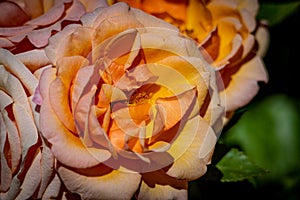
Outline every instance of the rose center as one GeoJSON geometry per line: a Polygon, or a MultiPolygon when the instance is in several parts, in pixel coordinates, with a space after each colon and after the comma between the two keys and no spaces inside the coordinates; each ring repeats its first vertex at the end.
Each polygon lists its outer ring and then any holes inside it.
{"type": "Polygon", "coordinates": [[[148,102],[152,95],[152,93],[148,94],[144,91],[140,91],[142,92],[134,92],[132,96],[130,98],[129,102],[130,104],[139,105],[143,104],[147,102],[148,102]]]}

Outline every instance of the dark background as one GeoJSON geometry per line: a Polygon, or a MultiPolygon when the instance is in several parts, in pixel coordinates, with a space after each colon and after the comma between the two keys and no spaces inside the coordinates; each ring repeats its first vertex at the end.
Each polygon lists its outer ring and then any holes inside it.
{"type": "MultiPolygon", "coordinates": [[[[299,112],[300,110],[300,75],[299,71],[300,47],[299,41],[300,33],[300,14],[299,9],[297,11],[290,15],[280,23],[269,28],[270,36],[270,43],[269,48],[264,60],[269,76],[269,82],[266,84],[262,84],[259,92],[250,104],[258,102],[269,96],[279,94],[283,94],[298,103],[299,112]]],[[[213,164],[208,167],[208,173],[199,179],[191,182],[190,184],[189,199],[215,199],[219,198],[226,199],[272,199],[295,200],[300,199],[300,180],[296,181],[297,183],[288,189],[279,182],[274,181],[262,184],[258,186],[247,180],[236,182],[229,182],[225,183],[219,181],[222,176],[221,172],[212,165],[217,162],[221,156],[219,152],[224,152],[224,145],[218,144],[216,150],[213,160],[213,164]]],[[[226,129],[230,129],[230,127],[225,127],[224,135],[226,136],[226,129]]],[[[299,168],[297,175],[300,175],[300,170],[299,168]]],[[[300,158],[293,158],[298,159],[300,163],[300,158]]],[[[277,1],[280,2],[287,2],[285,1],[277,1]]],[[[227,147],[225,144],[225,150],[227,147]]]]}

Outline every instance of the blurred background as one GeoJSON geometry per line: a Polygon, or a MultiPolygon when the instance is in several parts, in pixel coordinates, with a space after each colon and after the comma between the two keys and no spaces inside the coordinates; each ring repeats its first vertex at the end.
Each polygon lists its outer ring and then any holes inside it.
{"type": "Polygon", "coordinates": [[[208,169],[208,173],[199,179],[190,183],[189,199],[213,199],[217,198],[244,199],[276,199],[292,200],[300,199],[300,83],[299,65],[300,53],[300,45],[299,41],[300,33],[299,29],[300,25],[300,1],[272,0],[260,0],[261,5],[258,17],[260,19],[269,18],[270,43],[269,48],[264,60],[269,76],[269,82],[266,84],[261,84],[261,88],[258,94],[249,105],[237,111],[232,122],[225,127],[216,149],[212,164],[208,169]],[[219,161],[224,157],[224,153],[228,152],[230,148],[234,148],[244,153],[250,161],[263,171],[255,176],[250,176],[241,180],[230,181],[222,179],[222,174],[216,166],[219,161]]]}

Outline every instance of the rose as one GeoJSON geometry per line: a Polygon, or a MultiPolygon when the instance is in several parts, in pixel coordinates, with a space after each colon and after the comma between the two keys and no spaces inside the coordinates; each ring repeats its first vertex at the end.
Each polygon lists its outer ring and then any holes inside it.
{"type": "Polygon", "coordinates": [[[229,116],[234,111],[250,102],[259,90],[258,81],[267,82],[268,79],[262,58],[266,51],[268,46],[268,32],[263,21],[257,23],[256,19],[259,3],[255,0],[248,0],[244,1],[236,0],[226,0],[222,1],[216,0],[207,1],[193,0],[172,1],[160,0],[154,3],[149,0],[140,1],[136,0],[123,0],[131,5],[163,19],[179,27],[181,31],[199,42],[202,49],[209,54],[209,58],[221,75],[224,84],[218,89],[227,95],[220,95],[226,98],[226,108],[229,116]]]}
{"type": "Polygon", "coordinates": [[[19,53],[34,49],[45,47],[48,43],[49,37],[56,32],[62,30],[65,25],[71,23],[78,23],[81,16],[87,12],[93,11],[96,7],[106,5],[105,1],[99,0],[62,0],[58,1],[20,0],[9,0],[0,2],[1,11],[0,16],[0,47],[8,49],[15,53],[19,53]]]}
{"type": "Polygon", "coordinates": [[[39,135],[38,127],[35,125],[38,118],[37,112],[35,110],[35,105],[32,101],[33,94],[38,83],[38,79],[13,55],[9,51],[0,48],[0,147],[1,169],[0,199],[25,199],[46,197],[48,193],[44,191],[51,191],[54,196],[55,189],[59,184],[56,179],[53,179],[53,168],[54,160],[51,151],[45,144],[43,140],[39,135]],[[47,185],[52,181],[51,188],[47,185]]]}
{"type": "Polygon", "coordinates": [[[141,198],[154,198],[170,199],[187,197],[187,181],[198,178],[206,172],[206,166],[210,161],[220,128],[223,110],[216,87],[215,72],[205,61],[198,49],[195,41],[185,37],[173,26],[139,10],[131,8],[122,2],[106,8],[100,8],[82,17],[82,25],[69,25],[63,30],[50,38],[49,43],[45,50],[53,65],[43,71],[33,100],[40,105],[40,128],[58,162],[57,170],[61,179],[68,190],[79,195],[84,199],[129,199],[134,196],[141,198]]]}
{"type": "Polygon", "coordinates": [[[16,54],[19,60],[23,63],[33,72],[39,68],[43,67],[49,64],[49,60],[46,56],[43,50],[48,43],[48,40],[50,36],[63,29],[67,24],[76,23],[80,23],[79,19],[84,14],[92,11],[97,7],[106,6],[106,2],[103,0],[61,0],[57,1],[21,0],[0,1],[1,12],[0,15],[0,47],[5,48],[16,54]]]}

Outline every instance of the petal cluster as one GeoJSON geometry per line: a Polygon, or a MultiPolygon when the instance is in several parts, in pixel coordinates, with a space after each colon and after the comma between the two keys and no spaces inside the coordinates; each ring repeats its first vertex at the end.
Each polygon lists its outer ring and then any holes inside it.
{"type": "Polygon", "coordinates": [[[35,110],[36,106],[32,101],[33,95],[36,87],[38,83],[38,79],[12,54],[8,50],[0,49],[0,73],[1,77],[0,82],[0,143],[1,167],[0,171],[1,175],[0,194],[0,198],[4,200],[9,199],[20,199],[39,198],[46,197],[49,190],[53,192],[52,196],[56,190],[51,187],[57,184],[49,185],[52,180],[53,174],[54,158],[49,147],[45,143],[40,136],[37,125],[38,118],[38,114],[35,110]]]}
{"type": "Polygon", "coordinates": [[[148,0],[141,1],[137,0],[124,0],[129,4],[177,26],[181,32],[189,36],[198,42],[200,47],[200,51],[207,54],[206,58],[220,74],[223,82],[219,87],[223,101],[226,102],[227,113],[228,117],[237,109],[248,104],[259,91],[258,82],[268,82],[268,77],[262,59],[268,47],[269,36],[266,23],[262,21],[257,21],[256,17],[259,6],[258,1],[254,0],[229,0],[225,1],[219,0],[204,1],[196,0],[184,0],[178,1],[158,0],[155,4],[148,0]]]}
{"type": "Polygon", "coordinates": [[[130,198],[134,196],[142,199],[150,196],[169,199],[181,196],[186,199],[187,181],[198,178],[206,172],[206,166],[210,161],[213,150],[222,126],[223,108],[217,87],[216,73],[200,52],[195,41],[181,34],[178,29],[170,24],[123,3],[119,3],[105,8],[101,7],[83,17],[82,24],[73,24],[51,37],[45,51],[52,64],[43,71],[33,101],[40,105],[39,125],[43,135],[50,144],[53,153],[58,162],[57,171],[68,190],[79,195],[84,199],[130,198]]]}

